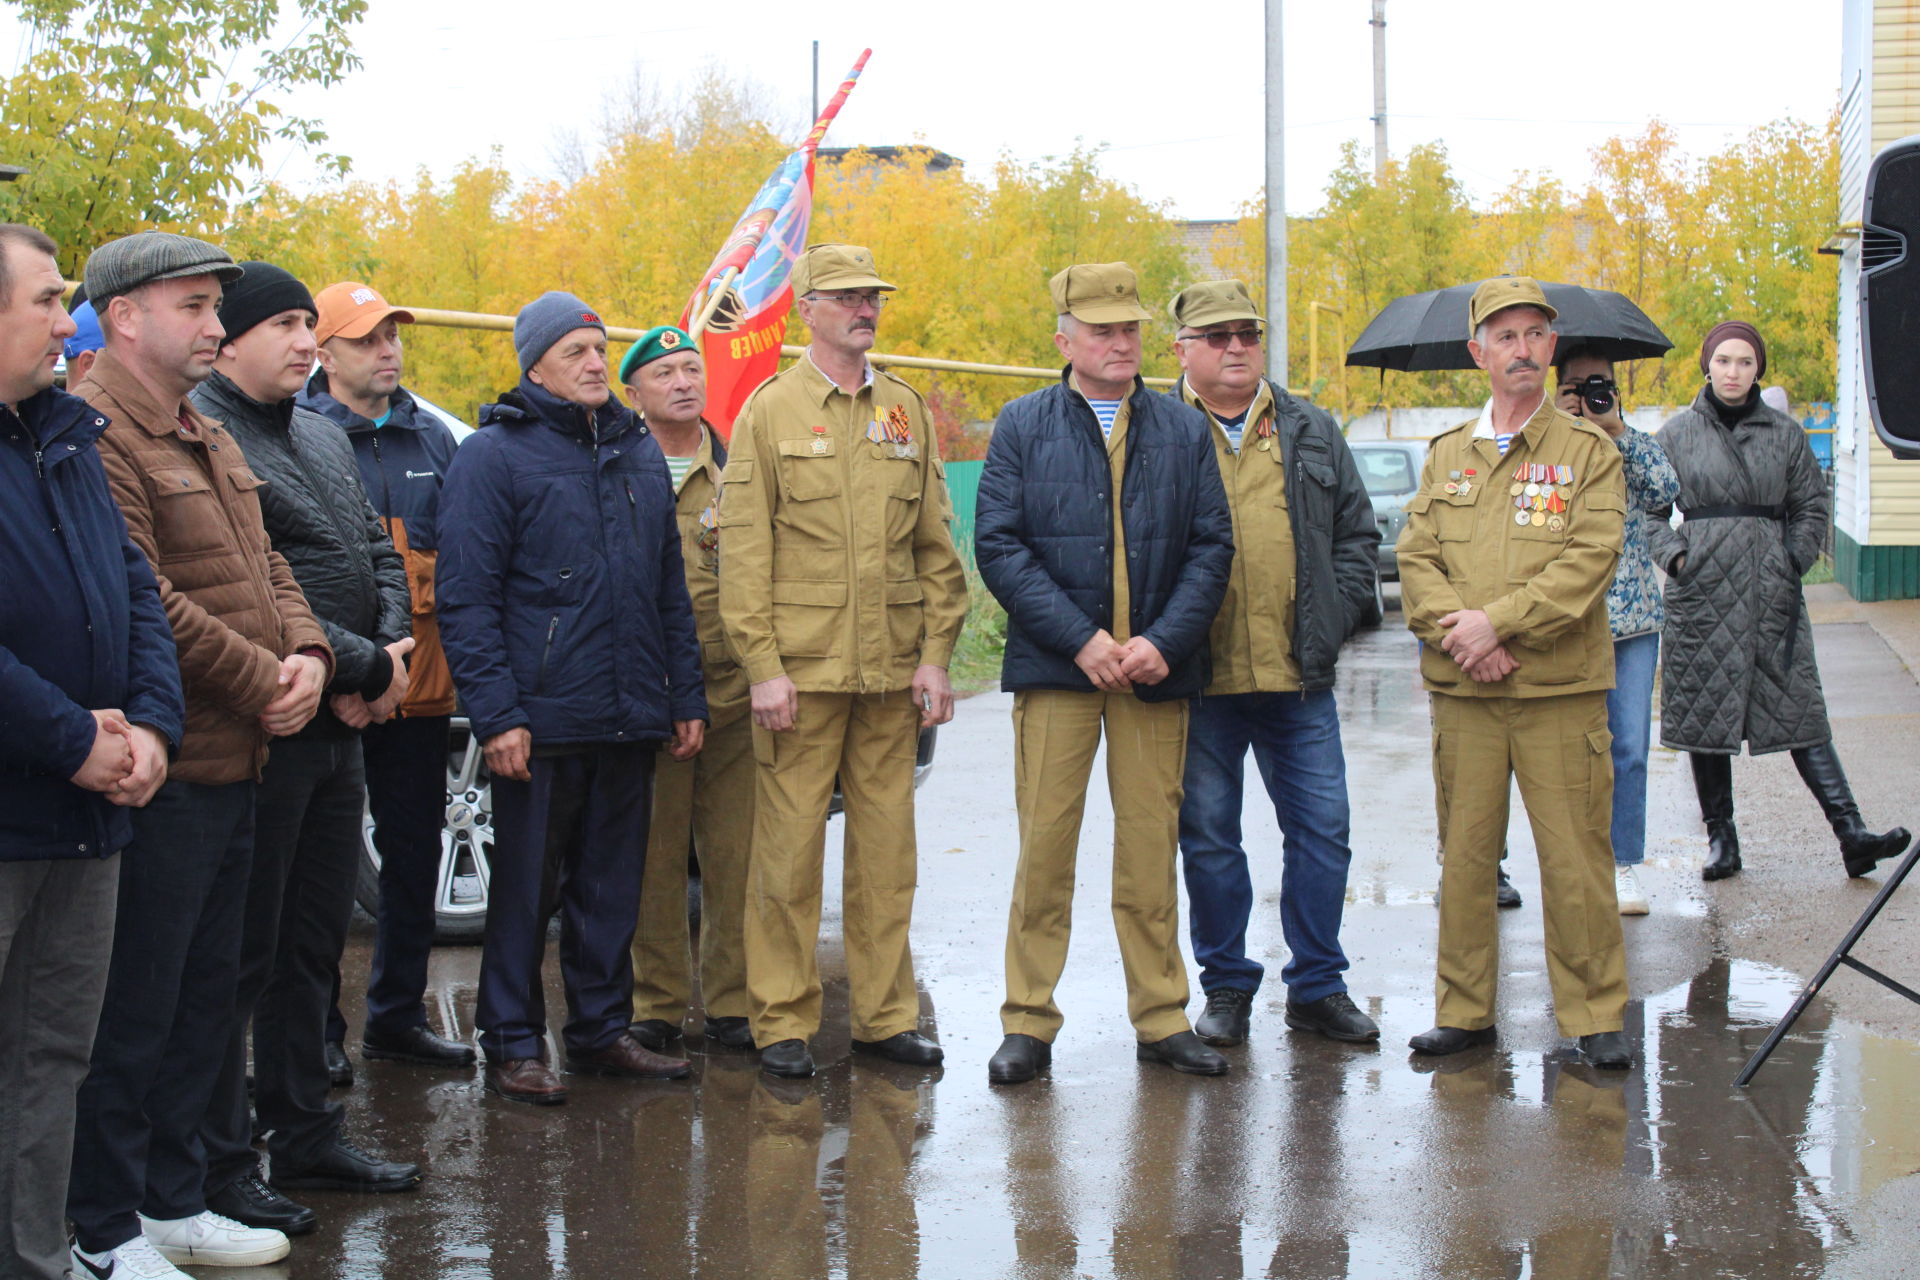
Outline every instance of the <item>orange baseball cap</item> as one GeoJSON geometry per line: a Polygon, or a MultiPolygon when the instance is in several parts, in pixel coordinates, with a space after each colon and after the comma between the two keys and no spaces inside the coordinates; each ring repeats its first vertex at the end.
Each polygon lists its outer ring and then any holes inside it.
{"type": "Polygon", "coordinates": [[[363,337],[384,320],[391,317],[400,323],[414,323],[413,313],[392,306],[371,286],[354,280],[332,284],[314,296],[319,315],[315,328],[316,342],[323,343],[336,336],[355,338],[363,337]]]}

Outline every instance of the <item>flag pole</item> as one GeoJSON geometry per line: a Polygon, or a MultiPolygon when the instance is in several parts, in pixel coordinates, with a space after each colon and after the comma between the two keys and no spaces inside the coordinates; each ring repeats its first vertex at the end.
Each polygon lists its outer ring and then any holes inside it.
{"type": "Polygon", "coordinates": [[[715,286],[700,313],[689,328],[689,336],[697,341],[705,330],[733,282],[740,274],[740,267],[729,267],[716,282],[715,286]]]}
{"type": "MultiPolygon", "coordinates": [[[[797,149],[806,151],[810,158],[847,98],[871,54],[871,49],[865,49],[860,55],[846,77],[820,114],[808,134],[797,149]]],[[[699,313],[688,329],[689,336],[697,340],[708,326],[728,289],[741,273],[741,267],[729,267],[712,285],[699,313]]],[[[764,227],[753,236],[752,245],[756,249],[765,232],[764,227]]]]}

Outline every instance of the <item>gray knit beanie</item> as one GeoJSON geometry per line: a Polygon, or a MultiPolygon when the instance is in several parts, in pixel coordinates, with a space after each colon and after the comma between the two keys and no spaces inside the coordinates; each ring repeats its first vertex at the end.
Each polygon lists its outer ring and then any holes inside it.
{"type": "Polygon", "coordinates": [[[567,333],[585,327],[598,328],[604,335],[606,326],[596,312],[574,294],[558,291],[549,291],[521,308],[515,319],[513,339],[520,368],[523,374],[539,361],[554,344],[567,333]]]}

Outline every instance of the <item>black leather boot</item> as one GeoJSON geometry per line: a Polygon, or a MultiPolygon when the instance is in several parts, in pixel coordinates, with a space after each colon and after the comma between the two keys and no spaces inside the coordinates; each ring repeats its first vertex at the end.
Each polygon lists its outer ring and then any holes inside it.
{"type": "Polygon", "coordinates": [[[1879,861],[1899,855],[1908,847],[1912,837],[1906,828],[1896,828],[1883,834],[1872,833],[1863,821],[1836,753],[1830,741],[1816,746],[1794,749],[1791,754],[1800,775],[1821,806],[1840,844],[1844,865],[1848,875],[1855,877],[1867,875],[1879,861]]]}
{"type": "Polygon", "coordinates": [[[1733,806],[1731,756],[1707,753],[1689,753],[1696,791],[1710,840],[1710,858],[1702,871],[1702,878],[1710,882],[1738,874],[1742,866],[1737,833],[1733,821],[1733,806]]]}

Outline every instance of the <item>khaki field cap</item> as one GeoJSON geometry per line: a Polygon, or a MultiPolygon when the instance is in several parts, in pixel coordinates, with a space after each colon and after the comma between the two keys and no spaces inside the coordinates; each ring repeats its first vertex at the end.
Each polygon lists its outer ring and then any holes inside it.
{"type": "Polygon", "coordinates": [[[1057,314],[1070,314],[1084,323],[1103,324],[1150,320],[1152,316],[1139,303],[1136,274],[1127,263],[1117,262],[1101,264],[1080,264],[1069,267],[1051,278],[1049,288],[1057,314]]]}
{"type": "Polygon", "coordinates": [[[791,275],[796,298],[818,291],[873,289],[892,291],[897,287],[878,277],[872,254],[867,248],[853,245],[825,243],[809,246],[798,259],[791,275]]]}
{"type": "Polygon", "coordinates": [[[391,306],[376,290],[359,281],[345,281],[331,285],[315,295],[318,317],[315,329],[315,341],[323,344],[335,336],[356,339],[364,336],[390,316],[400,323],[414,323],[412,312],[391,306]]]}
{"type": "Polygon", "coordinates": [[[1256,310],[1246,284],[1238,279],[1198,282],[1180,291],[1169,304],[1169,311],[1176,324],[1185,327],[1201,328],[1219,323],[1243,320],[1264,324],[1266,320],[1256,310]]]}
{"type": "Polygon", "coordinates": [[[1542,311],[1550,320],[1557,317],[1557,310],[1548,303],[1540,286],[1533,278],[1521,276],[1502,276],[1489,279],[1481,283],[1472,296],[1469,309],[1468,336],[1474,336],[1482,322],[1500,311],[1516,306],[1530,306],[1542,311]]]}

